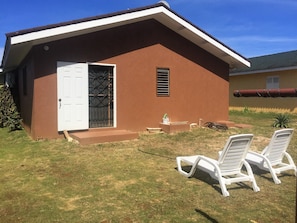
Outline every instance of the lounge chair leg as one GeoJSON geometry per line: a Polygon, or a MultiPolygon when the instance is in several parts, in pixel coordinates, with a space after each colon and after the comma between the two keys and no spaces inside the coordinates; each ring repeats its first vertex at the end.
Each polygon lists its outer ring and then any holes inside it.
{"type": "Polygon", "coordinates": [[[294,171],[296,178],[297,176],[297,168],[291,156],[286,152],[285,151],[285,155],[290,165],[294,167],[294,171]]]}
{"type": "Polygon", "coordinates": [[[245,162],[243,163],[247,171],[247,172],[251,179],[252,183],[252,185],[254,192],[259,192],[260,190],[260,188],[258,187],[255,179],[251,168],[248,162],[247,161],[243,161],[245,162]]]}
{"type": "Polygon", "coordinates": [[[227,190],[225,183],[221,180],[219,180],[219,182],[223,196],[226,197],[230,196],[229,192],[227,190]]]}
{"type": "Polygon", "coordinates": [[[276,185],[277,184],[281,184],[281,182],[278,178],[276,174],[273,170],[271,170],[271,174],[276,185]]]}
{"type": "MultiPolygon", "coordinates": [[[[266,157],[265,156],[264,161],[265,161],[267,166],[268,166],[268,168],[271,174],[275,184],[279,184],[282,182],[278,179],[277,175],[269,161],[268,161],[266,157]]],[[[264,165],[264,164],[265,163],[261,164],[264,165]]]]}
{"type": "Polygon", "coordinates": [[[196,165],[193,165],[191,168],[190,172],[187,172],[183,170],[181,164],[182,160],[181,157],[176,157],[177,167],[179,172],[183,175],[189,178],[190,177],[193,175],[196,169],[196,165]]]}

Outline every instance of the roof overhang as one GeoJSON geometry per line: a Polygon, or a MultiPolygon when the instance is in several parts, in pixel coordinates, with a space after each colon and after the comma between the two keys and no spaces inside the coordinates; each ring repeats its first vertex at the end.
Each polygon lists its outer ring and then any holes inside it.
{"type": "Polygon", "coordinates": [[[79,20],[47,26],[30,29],[7,34],[7,38],[2,63],[2,67],[4,71],[15,69],[25,57],[34,45],[44,44],[53,41],[99,31],[125,25],[150,19],[154,19],[162,24],[200,47],[229,64],[229,68],[250,67],[250,62],[245,58],[211,36],[191,23],[175,13],[163,4],[161,3],[151,6],[132,10],[128,10],[108,15],[79,20]]]}
{"type": "Polygon", "coordinates": [[[270,69],[256,70],[250,71],[234,72],[229,74],[229,76],[236,76],[245,75],[256,74],[265,73],[278,72],[290,70],[297,70],[297,66],[292,66],[288,67],[282,67],[270,69]]]}

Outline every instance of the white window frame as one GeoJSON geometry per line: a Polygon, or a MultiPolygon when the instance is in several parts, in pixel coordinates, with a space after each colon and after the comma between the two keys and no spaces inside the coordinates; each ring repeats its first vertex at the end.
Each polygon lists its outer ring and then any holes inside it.
{"type": "Polygon", "coordinates": [[[266,89],[279,89],[279,76],[268,76],[266,79],[266,89]]]}

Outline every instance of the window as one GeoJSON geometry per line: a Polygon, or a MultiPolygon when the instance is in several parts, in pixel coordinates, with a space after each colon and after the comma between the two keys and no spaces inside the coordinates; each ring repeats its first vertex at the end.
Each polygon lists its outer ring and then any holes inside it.
{"type": "Polygon", "coordinates": [[[157,96],[169,96],[170,91],[169,86],[169,69],[167,68],[157,68],[157,96]]]}
{"type": "Polygon", "coordinates": [[[268,78],[267,76],[266,83],[266,89],[278,89],[279,87],[279,77],[277,76],[269,76],[268,78]]]}

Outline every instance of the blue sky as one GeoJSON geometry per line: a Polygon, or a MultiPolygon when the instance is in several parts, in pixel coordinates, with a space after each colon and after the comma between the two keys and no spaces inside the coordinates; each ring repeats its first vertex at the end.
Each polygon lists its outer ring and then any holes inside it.
{"type": "MultiPolygon", "coordinates": [[[[293,50],[297,50],[297,0],[167,0],[171,9],[231,48],[245,57],[252,57],[288,51],[293,50]]],[[[77,19],[145,6],[157,3],[160,0],[57,0],[45,1],[35,0],[10,0],[2,4],[2,9],[0,15],[0,59],[1,61],[6,39],[5,33],[16,31],[29,28],[77,19]]]]}

